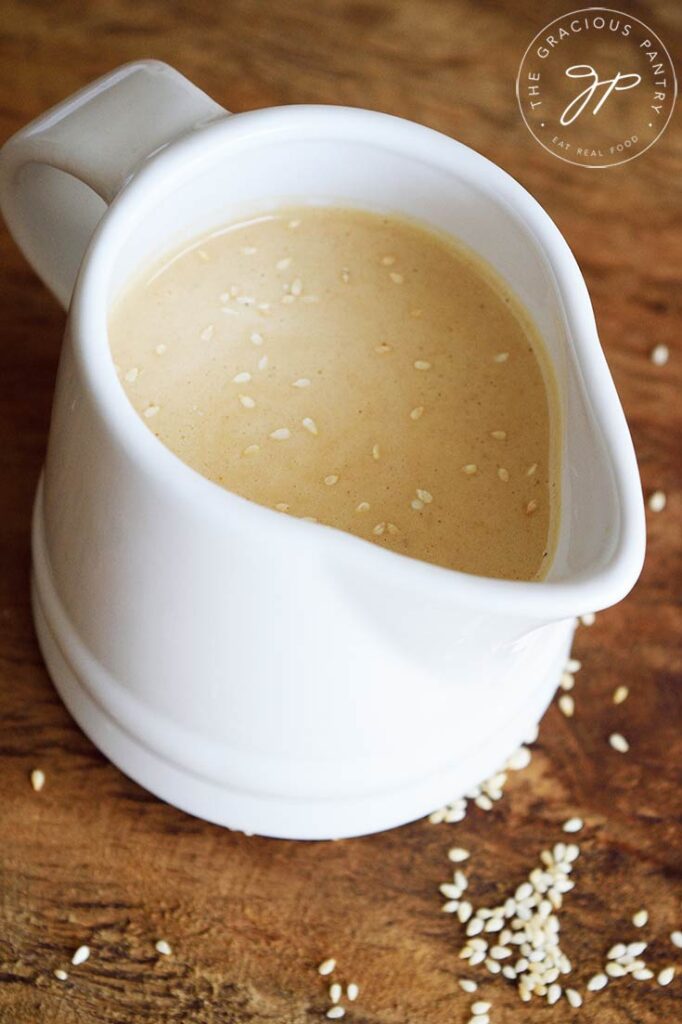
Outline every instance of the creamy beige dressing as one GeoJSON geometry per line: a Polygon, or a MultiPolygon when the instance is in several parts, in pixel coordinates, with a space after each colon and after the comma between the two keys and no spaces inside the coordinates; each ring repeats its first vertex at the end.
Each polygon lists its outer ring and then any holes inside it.
{"type": "Polygon", "coordinates": [[[544,574],[551,557],[558,516],[558,413],[556,389],[542,342],[521,305],[486,264],[447,239],[404,219],[343,208],[304,206],[223,228],[139,276],[116,303],[109,321],[111,348],[124,390],[149,429],[188,465],[230,491],[282,512],[330,525],[414,558],[471,573],[514,579],[534,579],[544,574]]]}

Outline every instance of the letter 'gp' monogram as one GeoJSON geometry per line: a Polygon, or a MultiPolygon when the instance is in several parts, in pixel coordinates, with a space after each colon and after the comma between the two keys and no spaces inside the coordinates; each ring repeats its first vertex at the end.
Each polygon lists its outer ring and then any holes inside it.
{"type": "Polygon", "coordinates": [[[553,21],[538,33],[527,48],[520,65],[516,83],[517,99],[523,120],[536,141],[546,150],[565,162],[593,169],[619,165],[640,156],[661,137],[671,117],[677,94],[676,75],[669,53],[657,34],[638,19],[613,9],[589,8],[568,13],[553,21]]]}

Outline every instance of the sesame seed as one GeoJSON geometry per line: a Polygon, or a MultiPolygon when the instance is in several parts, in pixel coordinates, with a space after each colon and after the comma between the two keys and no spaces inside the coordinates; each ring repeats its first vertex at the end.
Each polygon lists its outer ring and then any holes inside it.
{"type": "Polygon", "coordinates": [[[496,430],[491,432],[492,437],[497,440],[505,440],[507,436],[506,432],[502,430],[496,430]]]}
{"type": "Polygon", "coordinates": [[[244,449],[242,453],[243,455],[248,456],[254,454],[260,450],[260,446],[257,444],[251,444],[244,449]]]}
{"type": "Polygon", "coordinates": [[[571,1007],[578,1008],[582,1006],[583,1001],[582,997],[578,991],[572,988],[565,988],[564,993],[571,1007]]]}
{"type": "Polygon", "coordinates": [[[462,847],[453,847],[448,852],[448,858],[455,863],[465,862],[470,856],[469,851],[462,847]]]}
{"type": "Polygon", "coordinates": [[[583,664],[577,659],[573,658],[569,658],[566,663],[566,671],[573,673],[579,672],[583,664]]]}
{"type": "Polygon", "coordinates": [[[162,343],[159,343],[155,348],[155,352],[157,355],[161,355],[165,353],[167,349],[166,345],[162,343]]]}
{"type": "Polygon", "coordinates": [[[661,343],[656,345],[650,352],[650,361],[657,366],[662,366],[666,365],[669,359],[669,349],[667,345],[661,343]]]}
{"type": "Polygon", "coordinates": [[[276,265],[276,269],[279,271],[287,269],[290,265],[292,261],[290,257],[286,257],[277,261],[276,265]]]}
{"type": "Polygon", "coordinates": [[[398,285],[402,284],[404,279],[402,274],[395,272],[390,272],[389,276],[391,280],[394,284],[398,285]]]}
{"type": "Polygon", "coordinates": [[[387,342],[382,342],[375,346],[375,350],[377,353],[384,354],[392,350],[392,348],[387,342]]]}
{"type": "Polygon", "coordinates": [[[299,227],[301,223],[301,219],[293,219],[288,222],[288,228],[291,229],[295,229],[299,227]]]}
{"type": "Polygon", "coordinates": [[[607,955],[607,959],[612,960],[619,959],[627,954],[627,948],[625,944],[621,943],[617,943],[608,951],[607,955]]]}
{"type": "Polygon", "coordinates": [[[580,616],[580,621],[582,625],[587,626],[591,626],[595,623],[596,619],[596,614],[593,612],[587,612],[580,616]]]}
{"type": "Polygon", "coordinates": [[[240,402],[243,407],[251,409],[256,406],[256,402],[252,397],[245,395],[240,394],[238,397],[240,402]]]}
{"type": "Polygon", "coordinates": [[[156,415],[160,410],[160,406],[152,404],[144,410],[144,414],[145,418],[150,418],[156,415]]]}
{"type": "Polygon", "coordinates": [[[338,475],[330,474],[324,478],[324,483],[328,486],[332,486],[336,484],[339,479],[338,475]]]}
{"type": "Polygon", "coordinates": [[[558,984],[554,983],[549,986],[547,993],[547,1001],[549,1005],[553,1005],[558,1002],[561,997],[562,991],[562,987],[558,984]]]}
{"type": "Polygon", "coordinates": [[[416,493],[419,499],[427,504],[431,503],[433,500],[432,494],[428,491],[423,489],[417,488],[416,493]]]}
{"type": "Polygon", "coordinates": [[[416,407],[410,411],[410,418],[415,421],[421,418],[424,412],[424,407],[416,407]]]}
{"type": "Polygon", "coordinates": [[[214,324],[209,324],[201,331],[200,336],[201,341],[209,341],[213,337],[214,331],[214,324]]]}
{"type": "Polygon", "coordinates": [[[560,684],[561,689],[565,691],[569,691],[573,689],[575,684],[575,680],[574,675],[566,671],[561,674],[560,680],[560,684]]]}
{"type": "Polygon", "coordinates": [[[326,1019],[342,1019],[345,1015],[345,1009],[341,1006],[337,1005],[329,1009],[326,1013],[326,1019]]]}
{"type": "Polygon", "coordinates": [[[300,378],[292,383],[292,386],[300,389],[309,387],[311,383],[310,379],[304,378],[300,378]]]}
{"type": "Polygon", "coordinates": [[[509,352],[499,352],[494,357],[494,362],[499,363],[503,363],[507,361],[509,357],[509,352]]]}
{"type": "Polygon", "coordinates": [[[172,948],[168,942],[164,939],[160,939],[155,942],[155,948],[158,953],[165,956],[168,956],[172,954],[172,948]]]}
{"type": "Polygon", "coordinates": [[[491,1002],[480,1000],[473,1003],[471,1007],[471,1013],[475,1016],[479,1016],[488,1013],[492,1006],[491,1002]]]}
{"type": "Polygon", "coordinates": [[[636,927],[643,927],[647,924],[649,917],[648,913],[645,909],[641,909],[634,914],[632,918],[632,924],[636,927]]]}
{"type": "Polygon", "coordinates": [[[352,1002],[356,1000],[359,994],[359,987],[357,983],[352,982],[347,984],[346,990],[346,994],[348,999],[352,1002]]]}
{"type": "Polygon", "coordinates": [[[330,985],[329,990],[329,997],[332,1003],[336,1004],[339,1003],[343,990],[341,984],[337,982],[335,982],[330,985]]]}
{"type": "Polygon", "coordinates": [[[477,983],[475,981],[468,979],[460,979],[459,984],[460,988],[465,992],[469,993],[473,993],[477,991],[478,987],[477,983]]]}
{"type": "Polygon", "coordinates": [[[610,978],[621,977],[625,976],[628,972],[627,968],[622,964],[616,961],[609,961],[605,967],[605,972],[610,978]]]}
{"type": "Polygon", "coordinates": [[[580,817],[572,817],[563,824],[563,831],[566,833],[575,833],[583,829],[584,823],[580,817]]]}
{"type": "Polygon", "coordinates": [[[414,368],[420,371],[425,371],[431,369],[432,365],[430,362],[423,360],[416,360],[414,363],[414,368]]]}
{"type": "Polygon", "coordinates": [[[660,512],[664,510],[667,500],[665,493],[660,490],[655,490],[650,496],[647,503],[649,509],[653,512],[660,512]]]}
{"type": "Polygon", "coordinates": [[[399,528],[391,522],[387,522],[387,532],[391,535],[398,535],[400,532],[399,528]]]}
{"type": "Polygon", "coordinates": [[[290,504],[283,502],[277,503],[274,507],[276,511],[283,512],[288,512],[290,508],[290,504]]]}
{"type": "Polygon", "coordinates": [[[291,288],[291,294],[297,297],[301,295],[303,288],[302,283],[300,278],[296,278],[292,283],[291,288]]]}
{"type": "Polygon", "coordinates": [[[86,945],[82,945],[76,949],[71,959],[71,963],[75,966],[82,964],[87,961],[90,956],[90,948],[86,945]]]}
{"type": "Polygon", "coordinates": [[[137,379],[139,371],[137,367],[130,368],[125,374],[125,380],[132,383],[137,379]]]}
{"type": "Polygon", "coordinates": [[[381,264],[385,266],[392,266],[396,261],[394,256],[390,255],[387,255],[381,258],[381,264]]]}
{"type": "Polygon", "coordinates": [[[302,517],[303,521],[311,523],[318,523],[318,519],[316,517],[308,516],[304,516],[306,517],[302,517]]]}
{"type": "Polygon", "coordinates": [[[595,992],[604,988],[608,983],[608,978],[606,974],[602,973],[597,973],[590,978],[587,984],[587,989],[590,991],[595,992]]]}
{"type": "Polygon", "coordinates": [[[628,944],[627,949],[627,955],[637,957],[641,956],[646,950],[648,945],[647,942],[641,941],[637,941],[628,944]]]}
{"type": "Polygon", "coordinates": [[[486,794],[481,794],[475,798],[474,803],[481,809],[487,811],[491,810],[493,805],[491,800],[486,794]]]}
{"type": "Polygon", "coordinates": [[[375,443],[372,448],[372,456],[375,461],[379,461],[381,453],[379,444],[375,443]]]}
{"type": "Polygon", "coordinates": [[[350,274],[347,268],[343,268],[340,274],[341,281],[345,284],[349,283],[350,279],[350,274]]]}
{"type": "Polygon", "coordinates": [[[278,428],[269,434],[270,438],[278,441],[285,440],[290,438],[290,432],[288,428],[278,428]]]}
{"type": "Polygon", "coordinates": [[[462,467],[462,470],[466,476],[467,475],[471,476],[476,474],[478,470],[477,464],[467,464],[462,467]]]}
{"type": "Polygon", "coordinates": [[[326,976],[332,973],[336,967],[336,960],[333,958],[327,958],[321,962],[318,966],[317,970],[320,975],[326,976]]]}
{"type": "Polygon", "coordinates": [[[613,749],[621,753],[627,753],[630,749],[628,741],[619,733],[612,733],[609,738],[609,743],[613,749]]]}
{"type": "Polygon", "coordinates": [[[64,981],[68,979],[68,974],[64,969],[58,968],[53,971],[54,976],[60,981],[64,981]]]}
{"type": "Polygon", "coordinates": [[[528,515],[532,514],[536,511],[538,507],[538,503],[536,499],[531,499],[526,506],[525,510],[528,515]]]}
{"type": "Polygon", "coordinates": [[[470,919],[473,912],[473,905],[468,901],[465,900],[460,902],[457,911],[457,916],[461,924],[465,924],[470,919]]]}
{"type": "Polygon", "coordinates": [[[526,472],[526,476],[530,476],[534,475],[538,467],[538,463],[535,463],[531,464],[526,472]]]}
{"type": "Polygon", "coordinates": [[[373,532],[375,535],[380,536],[384,534],[387,525],[383,522],[376,524],[373,528],[373,532]]]}
{"type": "Polygon", "coordinates": [[[46,778],[44,772],[40,769],[33,769],[30,774],[30,780],[32,788],[36,792],[40,792],[44,786],[46,778]]]}
{"type": "Polygon", "coordinates": [[[307,431],[316,436],[318,435],[318,429],[316,424],[314,420],[309,417],[305,417],[302,421],[302,425],[307,431]]]}
{"type": "Polygon", "coordinates": [[[445,913],[452,913],[456,912],[459,906],[459,901],[456,899],[447,901],[442,905],[441,910],[445,913]]]}
{"type": "Polygon", "coordinates": [[[567,717],[573,717],[575,710],[575,702],[572,696],[569,694],[564,693],[559,697],[558,704],[560,711],[567,717]]]}
{"type": "Polygon", "coordinates": [[[501,467],[497,469],[497,474],[500,480],[504,482],[509,482],[509,471],[505,468],[501,467]]]}
{"type": "Polygon", "coordinates": [[[458,900],[461,894],[461,888],[452,883],[442,883],[439,887],[439,891],[448,899],[458,900]]]}
{"type": "Polygon", "coordinates": [[[245,383],[251,381],[251,375],[248,371],[244,371],[235,375],[232,379],[232,383],[245,383]]]}
{"type": "Polygon", "coordinates": [[[651,980],[654,976],[654,972],[649,969],[640,967],[632,972],[632,976],[635,980],[642,981],[651,980]]]}
{"type": "Polygon", "coordinates": [[[682,931],[677,930],[670,933],[670,940],[673,945],[677,948],[682,948],[682,931]]]}
{"type": "Polygon", "coordinates": [[[210,261],[210,256],[205,250],[201,249],[197,249],[196,252],[200,259],[205,262],[210,261]]]}
{"type": "Polygon", "coordinates": [[[628,698],[629,694],[629,689],[626,685],[622,685],[617,687],[614,691],[613,696],[613,703],[618,705],[624,702],[628,698]]]}
{"type": "Polygon", "coordinates": [[[656,979],[659,985],[665,986],[671,983],[675,975],[675,966],[668,966],[660,971],[656,979]]]}
{"type": "Polygon", "coordinates": [[[250,335],[250,340],[253,344],[257,346],[261,346],[264,340],[261,334],[257,332],[252,332],[250,335]]]}
{"type": "Polygon", "coordinates": [[[356,507],[356,512],[365,512],[370,510],[370,503],[365,501],[361,501],[356,507]]]}
{"type": "Polygon", "coordinates": [[[417,511],[421,511],[424,507],[424,502],[417,498],[412,500],[410,504],[412,509],[417,511]]]}
{"type": "Polygon", "coordinates": [[[266,369],[269,361],[269,357],[265,354],[259,358],[257,365],[258,369],[262,371],[266,369]]]}
{"type": "Polygon", "coordinates": [[[243,255],[252,255],[257,252],[257,248],[253,246],[245,246],[240,250],[243,255]]]}

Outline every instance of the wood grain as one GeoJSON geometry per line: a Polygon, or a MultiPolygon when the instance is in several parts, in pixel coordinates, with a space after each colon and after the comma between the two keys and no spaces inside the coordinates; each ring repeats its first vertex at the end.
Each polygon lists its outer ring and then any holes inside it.
{"type": "MultiPolygon", "coordinates": [[[[579,631],[575,652],[585,662],[576,687],[576,716],[568,721],[553,706],[545,717],[531,767],[515,776],[492,813],[473,809],[459,826],[415,824],[374,837],[323,845],[269,841],[214,828],[158,802],[109,765],[76,728],[54,693],[36,648],[28,602],[29,509],[44,450],[63,315],[26,267],[4,227],[0,235],[4,338],[0,353],[4,400],[0,409],[2,522],[0,596],[0,1023],[12,1024],[156,1024],[160,1022],[301,1024],[323,1018],[325,986],[313,967],[325,955],[336,955],[344,978],[357,980],[363,991],[346,1018],[356,1024],[448,1024],[467,1021],[471,999],[458,989],[460,927],[441,911],[437,885],[448,875],[447,848],[455,843],[471,848],[470,885],[474,902],[496,900],[525,878],[543,846],[560,838],[560,823],[575,812],[586,820],[573,890],[561,914],[563,945],[576,967],[570,981],[582,989],[613,941],[636,937],[629,917],[642,905],[650,910],[648,957],[656,969],[676,960],[667,934],[682,926],[680,871],[680,623],[680,300],[682,149],[677,115],[662,140],[640,160],[598,174],[559,163],[533,142],[517,114],[513,84],[519,59],[536,30],[569,6],[562,2],[466,0],[291,0],[58,2],[11,0],[0,8],[0,138],[95,77],[126,60],[150,55],[167,60],[231,110],[294,102],[330,102],[372,107],[416,119],[464,141],[505,167],[539,199],[565,234],[587,276],[603,343],[634,434],[645,490],[662,487],[670,498],[665,512],[649,518],[649,550],[643,577],[628,600],[579,631]],[[92,946],[92,958],[61,984],[51,974],[82,941],[92,946]],[[654,368],[646,354],[657,341],[670,344],[674,355],[666,368],[654,368]],[[616,728],[632,740],[627,757],[609,750],[606,737],[616,728]],[[33,793],[27,775],[38,764],[48,774],[44,791],[33,793]],[[628,702],[615,708],[610,693],[622,682],[632,689],[628,702]],[[152,945],[160,935],[172,942],[173,957],[158,957],[152,945]]],[[[604,1024],[672,1022],[680,1017],[680,976],[667,990],[649,982],[617,981],[585,1002],[580,1019],[604,1024]]],[[[568,1004],[522,1006],[512,986],[478,970],[482,996],[493,1000],[493,1024],[573,1020],[568,1004]]],[[[620,4],[657,29],[674,55],[682,42],[680,8],[673,0],[632,4],[620,4]]]]}

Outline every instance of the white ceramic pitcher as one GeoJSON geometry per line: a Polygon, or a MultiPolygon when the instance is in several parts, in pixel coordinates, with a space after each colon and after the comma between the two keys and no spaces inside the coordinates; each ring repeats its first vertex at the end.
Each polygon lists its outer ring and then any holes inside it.
{"type": "Polygon", "coordinates": [[[495,771],[540,718],[557,684],[571,642],[576,614],[611,606],[628,592],[640,572],[644,550],[643,503],[631,438],[601,349],[583,277],[557,228],[530,195],[503,171],[465,146],[424,127],[384,114],[342,107],[292,106],[230,115],[170,67],[145,60],[118,68],[56,107],[11,138],[0,152],[0,203],[7,223],[33,267],[69,313],[56,390],[46,464],[35,502],[33,533],[33,611],[43,655],[58,691],[83,730],[123,771],[168,802],[219,824],[271,836],[307,838],[339,837],[377,831],[421,816],[495,771]],[[107,313],[113,298],[130,276],[159,255],[245,211],[324,200],[402,212],[459,237],[493,265],[528,307],[546,341],[559,381],[563,416],[562,517],[559,547],[545,582],[511,582],[466,575],[409,559],[339,531],[287,517],[226,492],[189,468],[161,444],[136,415],[117,378],[108,346],[107,313]]]}

